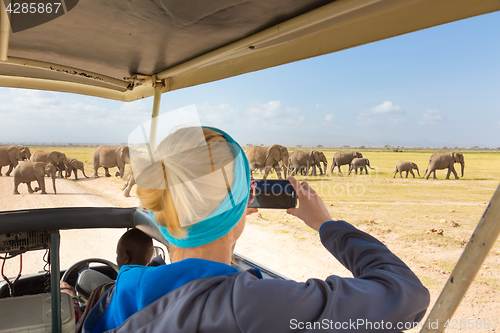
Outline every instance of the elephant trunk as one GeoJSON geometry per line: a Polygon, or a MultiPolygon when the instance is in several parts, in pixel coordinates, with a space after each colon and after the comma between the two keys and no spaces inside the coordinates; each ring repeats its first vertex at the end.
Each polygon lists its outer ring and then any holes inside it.
{"type": "Polygon", "coordinates": [[[56,184],[55,186],[56,178],[56,174],[55,172],[51,175],[53,186],[54,194],[57,194],[56,189],[56,184]]]}
{"type": "Polygon", "coordinates": [[[463,179],[464,171],[465,163],[461,163],[461,176],[463,179]]]}
{"type": "Polygon", "coordinates": [[[286,180],[288,176],[288,168],[289,166],[287,158],[286,160],[282,160],[282,162],[284,166],[283,168],[284,178],[286,180]]]}

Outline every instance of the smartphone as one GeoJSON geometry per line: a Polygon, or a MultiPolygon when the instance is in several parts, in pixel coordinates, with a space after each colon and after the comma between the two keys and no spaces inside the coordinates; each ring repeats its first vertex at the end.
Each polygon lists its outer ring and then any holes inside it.
{"type": "Polygon", "coordinates": [[[255,192],[251,193],[250,196],[254,196],[252,201],[248,205],[248,207],[256,208],[279,209],[287,209],[296,207],[297,201],[297,195],[291,183],[287,180],[254,180],[257,184],[255,188],[255,192]]]}

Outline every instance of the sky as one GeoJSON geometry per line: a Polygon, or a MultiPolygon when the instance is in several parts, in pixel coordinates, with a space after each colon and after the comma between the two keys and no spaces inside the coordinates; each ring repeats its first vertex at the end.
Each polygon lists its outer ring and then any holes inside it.
{"type": "MultiPolygon", "coordinates": [[[[267,145],[277,143],[287,146],[368,146],[377,147],[386,145],[410,147],[500,147],[500,11],[451,23],[326,55],[198,86],[162,94],[161,114],[194,104],[203,124],[218,127],[226,131],[240,144],[267,145]]],[[[128,136],[136,127],[151,117],[153,97],[129,103],[63,93],[5,88],[0,88],[0,143],[83,143],[118,144],[127,142],[128,136]]]]}

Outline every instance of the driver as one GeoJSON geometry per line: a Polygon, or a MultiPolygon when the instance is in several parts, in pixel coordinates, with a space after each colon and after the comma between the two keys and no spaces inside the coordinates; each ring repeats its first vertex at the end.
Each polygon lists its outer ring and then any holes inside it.
{"type": "Polygon", "coordinates": [[[201,140],[196,135],[200,128],[181,128],[162,141],[149,159],[151,165],[142,171],[146,178],[137,177],[137,195],[171,245],[171,264],[155,267],[125,266],[120,270],[113,290],[109,290],[90,312],[83,326],[83,332],[184,332],[287,332],[304,329],[309,331],[334,330],[335,325],[358,332],[382,331],[397,332],[397,324],[410,324],[422,320],[429,303],[429,292],[410,269],[380,241],[344,221],[333,219],[319,195],[305,182],[301,183],[292,177],[287,178],[296,190],[300,207],[288,209],[287,213],[293,215],[318,232],[323,246],[353,274],[353,278],[343,278],[333,274],[324,280],[311,278],[305,282],[286,280],[264,279],[257,268],[242,272],[231,265],[232,248],[244,230],[247,214],[258,210],[246,208],[250,193],[250,169],[243,151],[228,134],[218,129],[203,127],[201,140]],[[202,148],[207,145],[210,158],[202,159],[202,148]],[[213,179],[204,173],[207,169],[215,175],[213,179]],[[221,142],[229,142],[233,145],[216,145],[221,142]]]}
{"type": "MultiPolygon", "coordinates": [[[[118,241],[116,251],[117,256],[116,261],[119,268],[125,265],[140,265],[145,266],[154,261],[155,265],[164,264],[160,256],[151,260],[154,250],[152,238],[143,232],[137,229],[130,229],[123,234],[118,241]]],[[[95,288],[90,295],[85,311],[82,315],[75,289],[71,285],[66,282],[61,280],[60,285],[61,292],[66,293],[72,297],[73,305],[75,312],[75,321],[83,321],[90,310],[95,304],[98,301],[103,285],[101,285],[95,288]]]]}
{"type": "Polygon", "coordinates": [[[150,262],[154,251],[152,238],[141,231],[137,229],[130,229],[122,235],[117,244],[116,254],[117,253],[116,261],[119,267],[126,265],[140,265],[145,266],[150,262]]]}

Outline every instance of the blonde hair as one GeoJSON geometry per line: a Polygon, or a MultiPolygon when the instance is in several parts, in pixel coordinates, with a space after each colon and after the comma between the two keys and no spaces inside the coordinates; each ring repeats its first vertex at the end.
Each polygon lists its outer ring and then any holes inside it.
{"type": "Polygon", "coordinates": [[[156,161],[161,160],[162,174],[155,173],[147,176],[153,178],[151,182],[163,182],[167,185],[165,189],[149,189],[138,186],[137,194],[144,208],[153,212],[155,218],[158,224],[167,228],[168,232],[175,238],[183,238],[187,236],[186,230],[182,225],[181,221],[200,221],[212,213],[228,195],[228,188],[220,184],[215,177],[199,177],[191,180],[194,169],[194,175],[200,170],[213,169],[213,158],[220,163],[228,164],[225,170],[229,185],[234,183],[234,155],[229,145],[210,145],[210,143],[227,142],[222,133],[203,127],[203,136],[201,136],[199,127],[190,127],[180,129],[167,137],[159,144],[154,154],[156,161]],[[195,148],[205,145],[208,144],[208,150],[210,154],[210,159],[200,158],[199,153],[195,148]],[[170,156],[181,153],[181,157],[172,162],[167,162],[169,158],[163,159],[164,156],[170,156]]]}

